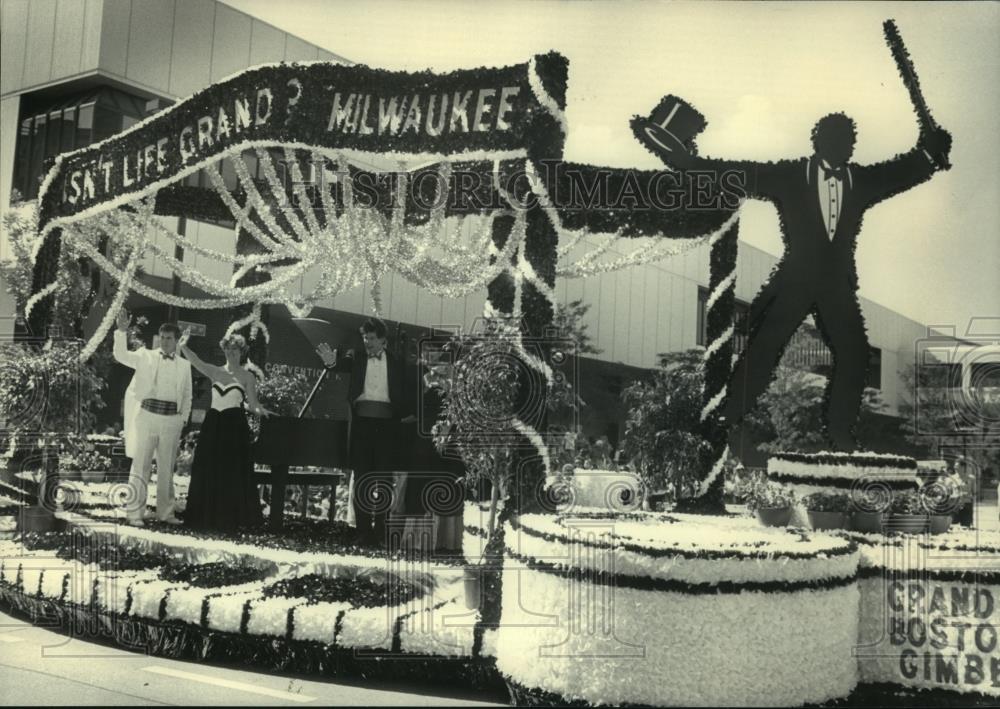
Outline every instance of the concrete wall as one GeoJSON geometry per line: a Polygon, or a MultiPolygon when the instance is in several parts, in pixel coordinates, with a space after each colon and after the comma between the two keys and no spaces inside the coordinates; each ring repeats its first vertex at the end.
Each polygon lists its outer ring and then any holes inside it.
{"type": "Polygon", "coordinates": [[[340,57],[214,0],[0,0],[0,95],[18,92],[97,73],[164,97],[184,97],[222,78],[259,63],[307,60],[344,60],[340,57]]]}

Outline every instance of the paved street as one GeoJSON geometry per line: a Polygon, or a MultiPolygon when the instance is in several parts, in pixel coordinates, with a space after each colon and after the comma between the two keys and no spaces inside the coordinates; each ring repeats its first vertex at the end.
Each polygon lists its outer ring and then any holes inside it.
{"type": "Polygon", "coordinates": [[[146,705],[351,706],[498,706],[506,704],[504,696],[478,696],[465,692],[450,693],[439,688],[408,685],[388,686],[383,682],[376,688],[351,683],[314,681],[209,665],[176,661],[132,653],[112,647],[86,642],[28,624],[20,619],[0,613],[0,684],[3,706],[55,705],[92,706],[146,705]]]}

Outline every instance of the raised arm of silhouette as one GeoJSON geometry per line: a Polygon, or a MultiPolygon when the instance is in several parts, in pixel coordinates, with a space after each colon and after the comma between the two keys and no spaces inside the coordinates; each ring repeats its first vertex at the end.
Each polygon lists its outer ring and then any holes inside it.
{"type": "Polygon", "coordinates": [[[794,173],[796,160],[784,160],[776,163],[706,157],[698,154],[695,138],[706,126],[705,120],[699,112],[683,100],[673,96],[665,96],[648,118],[635,117],[631,124],[634,135],[648,150],[662,160],[667,167],[691,175],[695,173],[710,174],[749,197],[772,201],[778,197],[778,187],[794,173]]]}

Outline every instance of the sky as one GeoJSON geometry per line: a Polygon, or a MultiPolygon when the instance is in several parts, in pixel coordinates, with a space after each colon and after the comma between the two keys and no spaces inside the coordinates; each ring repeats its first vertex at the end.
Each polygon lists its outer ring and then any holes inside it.
{"type": "MultiPolygon", "coordinates": [[[[632,115],[647,115],[665,93],[674,93],[694,105],[709,121],[698,142],[701,155],[762,160],[800,157],[811,153],[810,130],[819,116],[842,110],[858,122],[858,141],[853,160],[862,164],[881,161],[912,148],[918,137],[918,123],[881,31],[882,20],[894,17],[912,58],[933,118],[953,134],[952,170],[868,211],[859,237],[857,255],[861,295],[927,325],[950,327],[964,335],[971,317],[1000,317],[1000,130],[1000,3],[876,3],[498,2],[494,3],[309,0],[224,0],[227,4],[355,62],[396,70],[439,70],[521,63],[533,54],[557,50],[569,59],[566,160],[619,167],[658,168],[661,164],[632,137],[627,124],[632,115]]],[[[751,201],[743,211],[740,238],[776,256],[782,251],[776,210],[769,204],[751,201]]]]}

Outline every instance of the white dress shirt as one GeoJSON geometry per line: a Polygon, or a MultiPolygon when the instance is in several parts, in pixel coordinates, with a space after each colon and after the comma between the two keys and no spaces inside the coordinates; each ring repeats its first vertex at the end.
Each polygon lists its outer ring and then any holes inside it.
{"type": "Polygon", "coordinates": [[[163,401],[173,401],[177,403],[179,409],[181,403],[178,399],[178,394],[180,390],[179,384],[181,373],[176,354],[173,360],[162,357],[158,351],[154,376],[154,384],[151,397],[163,401]]]}
{"type": "Polygon", "coordinates": [[[391,403],[389,394],[387,376],[387,357],[384,351],[380,359],[368,357],[363,393],[358,397],[357,401],[367,401],[391,403]]]}
{"type": "Polygon", "coordinates": [[[842,208],[843,190],[843,181],[833,176],[824,179],[823,167],[829,167],[828,163],[824,160],[819,168],[817,181],[820,206],[828,237],[832,240],[835,234],[842,208]]]}

